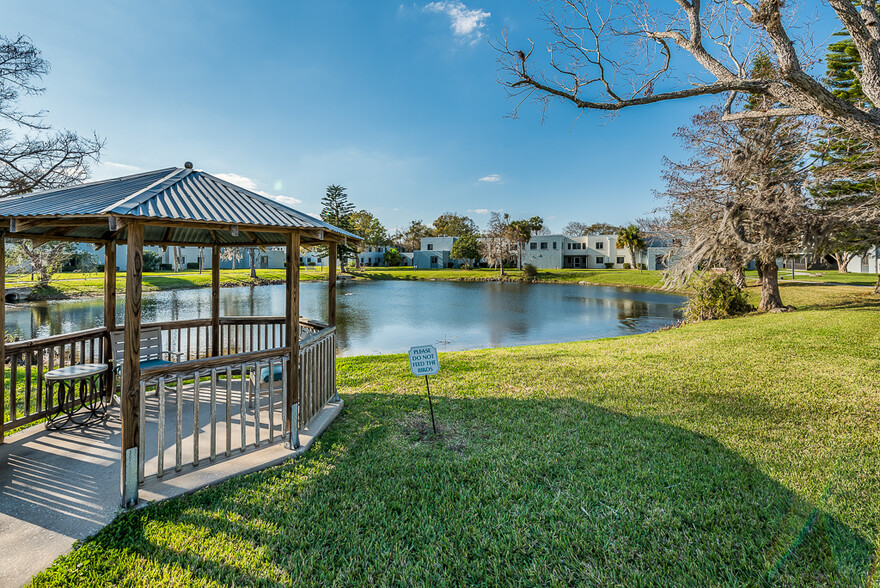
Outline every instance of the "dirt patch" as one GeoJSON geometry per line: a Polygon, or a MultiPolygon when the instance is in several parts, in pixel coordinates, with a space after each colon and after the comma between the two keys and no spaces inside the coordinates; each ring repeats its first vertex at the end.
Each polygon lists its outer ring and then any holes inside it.
{"type": "Polygon", "coordinates": [[[413,412],[405,416],[401,422],[405,436],[413,444],[435,445],[457,453],[462,453],[467,447],[466,437],[453,425],[440,421],[436,421],[437,432],[435,433],[432,424],[430,415],[417,412],[413,412]]]}

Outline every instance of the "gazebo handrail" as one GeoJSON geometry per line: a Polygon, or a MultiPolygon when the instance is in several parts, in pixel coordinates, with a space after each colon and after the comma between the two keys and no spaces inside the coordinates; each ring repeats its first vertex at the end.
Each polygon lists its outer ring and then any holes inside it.
{"type": "Polygon", "coordinates": [[[271,349],[191,360],[183,362],[167,364],[151,367],[141,368],[141,381],[154,381],[161,377],[191,376],[198,372],[206,374],[213,369],[224,368],[228,366],[235,366],[289,357],[291,351],[290,347],[277,347],[271,349]]]}
{"type": "Polygon", "coordinates": [[[5,347],[7,355],[18,352],[18,353],[31,351],[50,346],[62,343],[66,344],[78,341],[81,339],[90,339],[96,336],[106,333],[106,327],[96,327],[90,329],[63,334],[55,335],[47,337],[24,340],[7,343],[5,347]]]}

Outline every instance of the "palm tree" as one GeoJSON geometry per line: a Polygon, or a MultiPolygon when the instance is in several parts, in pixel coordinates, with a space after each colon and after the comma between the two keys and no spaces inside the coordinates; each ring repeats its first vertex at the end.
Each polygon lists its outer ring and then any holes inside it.
{"type": "Polygon", "coordinates": [[[627,248],[631,255],[632,265],[633,269],[638,267],[635,255],[636,250],[641,251],[646,249],[646,243],[637,226],[630,224],[630,225],[618,231],[616,243],[616,248],[627,248]]]}

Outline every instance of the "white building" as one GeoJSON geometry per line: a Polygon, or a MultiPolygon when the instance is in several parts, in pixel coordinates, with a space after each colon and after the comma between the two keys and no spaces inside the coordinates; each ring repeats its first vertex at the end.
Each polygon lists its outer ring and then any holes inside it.
{"type": "Polygon", "coordinates": [[[617,235],[593,235],[574,237],[557,234],[555,235],[533,236],[523,251],[522,264],[533,264],[537,269],[561,269],[565,268],[582,269],[602,269],[607,267],[620,268],[626,263],[633,267],[640,263],[645,264],[645,269],[653,270],[666,269],[666,257],[671,248],[671,244],[665,240],[654,238],[645,239],[647,247],[644,251],[636,251],[636,260],[631,259],[630,251],[625,248],[618,249],[616,245],[617,235]]]}
{"type": "Polygon", "coordinates": [[[848,272],[856,273],[875,273],[880,274],[880,247],[874,247],[864,255],[858,256],[854,256],[847,265],[848,272]]]}

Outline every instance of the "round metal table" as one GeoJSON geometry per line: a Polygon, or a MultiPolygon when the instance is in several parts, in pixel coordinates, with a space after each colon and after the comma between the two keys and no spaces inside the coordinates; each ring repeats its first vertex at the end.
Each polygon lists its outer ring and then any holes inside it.
{"type": "Polygon", "coordinates": [[[90,363],[67,366],[52,370],[44,374],[50,400],[53,398],[53,386],[58,385],[58,410],[47,418],[46,429],[60,429],[71,426],[84,426],[104,418],[107,408],[102,394],[101,379],[108,371],[108,364],[90,363]],[[77,399],[77,388],[79,388],[79,394],[77,399]]]}

